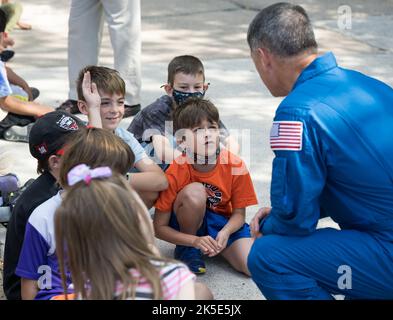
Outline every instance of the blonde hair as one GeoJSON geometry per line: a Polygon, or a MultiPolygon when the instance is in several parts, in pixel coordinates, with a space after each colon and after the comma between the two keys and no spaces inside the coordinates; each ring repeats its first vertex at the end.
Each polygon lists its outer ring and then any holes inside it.
{"type": "Polygon", "coordinates": [[[60,173],[59,182],[62,187],[66,189],[68,188],[67,177],[67,173],[74,167],[79,164],[84,163],[93,168],[100,166],[108,166],[114,171],[123,175],[124,175],[132,168],[135,158],[134,154],[127,143],[108,130],[90,127],[88,128],[82,128],[73,135],[72,141],[65,146],[64,154],[62,157],[62,163],[60,169],[60,173]]]}
{"type": "Polygon", "coordinates": [[[147,209],[135,191],[133,191],[126,180],[118,174],[114,173],[112,177],[104,179],[93,179],[89,185],[82,181],[69,188],[61,205],[56,211],[55,220],[55,229],[57,252],[64,290],[67,295],[65,269],[69,268],[76,294],[85,299],[113,299],[117,281],[121,283],[123,290],[121,298],[135,298],[136,281],[128,270],[135,267],[151,285],[154,299],[162,299],[162,292],[159,272],[151,261],[159,261],[165,262],[170,260],[159,257],[154,246],[154,233],[151,221],[147,209]]]}

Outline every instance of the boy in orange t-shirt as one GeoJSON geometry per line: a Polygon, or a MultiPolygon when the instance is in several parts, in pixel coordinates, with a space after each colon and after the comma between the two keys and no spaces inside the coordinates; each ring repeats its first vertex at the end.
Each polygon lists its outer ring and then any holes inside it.
{"type": "Polygon", "coordinates": [[[237,270],[250,276],[247,266],[247,257],[253,242],[250,233],[249,226],[245,221],[245,208],[252,205],[256,205],[257,201],[250,175],[243,161],[237,156],[224,149],[220,149],[219,140],[219,114],[217,109],[211,102],[198,98],[189,98],[180,108],[176,109],[173,116],[176,133],[176,137],[181,137],[183,150],[183,154],[174,161],[166,172],[169,188],[161,193],[155,205],[156,209],[154,220],[155,233],[158,238],[176,244],[175,258],[186,263],[193,272],[199,274],[207,272],[202,257],[202,253],[210,257],[220,254],[237,270]]]}

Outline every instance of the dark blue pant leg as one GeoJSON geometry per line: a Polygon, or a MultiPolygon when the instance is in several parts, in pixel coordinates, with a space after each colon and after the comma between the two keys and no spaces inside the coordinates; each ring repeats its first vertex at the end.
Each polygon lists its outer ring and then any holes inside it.
{"type": "Polygon", "coordinates": [[[255,241],[248,258],[248,266],[253,279],[267,299],[332,299],[331,294],[342,294],[354,299],[393,299],[393,243],[381,240],[367,233],[351,230],[338,230],[327,228],[318,230],[309,236],[301,237],[289,237],[278,235],[263,236],[255,241]]]}

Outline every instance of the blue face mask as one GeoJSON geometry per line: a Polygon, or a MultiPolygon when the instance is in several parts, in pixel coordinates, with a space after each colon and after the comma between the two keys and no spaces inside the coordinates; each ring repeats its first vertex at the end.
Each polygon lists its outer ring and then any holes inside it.
{"type": "Polygon", "coordinates": [[[187,92],[183,92],[173,89],[173,91],[172,95],[175,101],[178,106],[180,105],[186,100],[191,97],[203,98],[205,92],[192,92],[194,93],[187,92]]]}

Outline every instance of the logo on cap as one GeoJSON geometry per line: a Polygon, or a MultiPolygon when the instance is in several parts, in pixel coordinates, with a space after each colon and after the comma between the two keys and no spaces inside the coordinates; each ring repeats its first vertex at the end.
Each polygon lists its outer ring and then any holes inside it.
{"type": "Polygon", "coordinates": [[[70,131],[75,131],[79,128],[75,120],[69,116],[63,115],[62,115],[60,119],[60,120],[57,121],[56,124],[63,129],[70,131]]]}
{"type": "Polygon", "coordinates": [[[40,154],[43,155],[47,153],[48,151],[48,149],[46,143],[42,143],[42,144],[35,146],[36,151],[40,154]]]}

